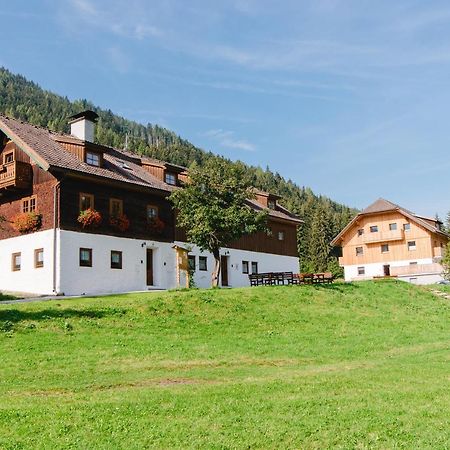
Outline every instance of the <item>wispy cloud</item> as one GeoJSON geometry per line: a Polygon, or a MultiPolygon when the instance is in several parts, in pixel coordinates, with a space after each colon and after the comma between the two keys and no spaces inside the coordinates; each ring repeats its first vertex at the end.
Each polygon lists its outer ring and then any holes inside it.
{"type": "Polygon", "coordinates": [[[241,139],[236,139],[234,131],[227,131],[220,129],[213,129],[202,133],[202,136],[205,137],[211,138],[218,142],[222,147],[241,150],[249,152],[257,151],[255,145],[245,140],[241,139]]]}

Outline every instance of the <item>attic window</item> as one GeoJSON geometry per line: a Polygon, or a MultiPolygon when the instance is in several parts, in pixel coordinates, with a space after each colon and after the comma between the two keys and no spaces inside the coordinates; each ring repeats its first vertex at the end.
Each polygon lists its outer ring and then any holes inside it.
{"type": "Polygon", "coordinates": [[[276,202],[273,200],[268,200],[268,208],[274,210],[275,210],[276,202]]]}
{"type": "Polygon", "coordinates": [[[100,167],[100,155],[97,153],[90,152],[86,152],[86,163],[90,165],[100,167]]]}
{"type": "Polygon", "coordinates": [[[167,172],[165,175],[165,182],[168,184],[172,185],[176,185],[176,180],[177,178],[175,174],[173,173],[167,172]]]}
{"type": "Polygon", "coordinates": [[[10,163],[14,161],[14,152],[9,152],[4,154],[4,162],[2,163],[6,164],[10,163]]]}
{"type": "Polygon", "coordinates": [[[126,163],[122,163],[122,167],[123,169],[132,170],[132,168],[128,165],[126,163]]]}

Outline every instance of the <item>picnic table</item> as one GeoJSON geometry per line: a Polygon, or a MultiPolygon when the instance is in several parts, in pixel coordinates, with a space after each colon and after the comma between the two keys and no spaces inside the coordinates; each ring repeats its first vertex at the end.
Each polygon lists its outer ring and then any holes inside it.
{"type": "Polygon", "coordinates": [[[266,273],[249,274],[250,286],[274,285],[313,284],[333,283],[334,278],[331,272],[319,273],[301,273],[297,274],[292,272],[264,272],[266,273]]]}

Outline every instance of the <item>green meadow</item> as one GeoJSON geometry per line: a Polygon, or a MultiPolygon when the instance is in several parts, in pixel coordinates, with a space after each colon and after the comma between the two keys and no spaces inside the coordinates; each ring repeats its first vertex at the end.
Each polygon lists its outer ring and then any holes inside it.
{"type": "Polygon", "coordinates": [[[434,296],[428,289],[397,282],[365,282],[324,286],[296,286],[162,292],[17,304],[0,304],[0,449],[93,448],[108,449],[175,448],[300,448],[304,449],[343,448],[418,448],[441,449],[450,447],[450,300],[434,296]]]}

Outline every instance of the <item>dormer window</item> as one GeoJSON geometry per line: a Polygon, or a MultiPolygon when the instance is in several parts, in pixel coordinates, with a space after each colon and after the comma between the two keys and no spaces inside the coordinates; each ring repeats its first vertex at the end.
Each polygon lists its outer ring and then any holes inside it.
{"type": "Polygon", "coordinates": [[[176,174],[170,172],[166,172],[165,175],[165,182],[168,184],[172,185],[176,185],[176,183],[177,179],[176,174]]]}
{"type": "Polygon", "coordinates": [[[98,153],[90,152],[86,152],[86,163],[92,166],[100,167],[100,156],[98,153]]]}
{"type": "Polygon", "coordinates": [[[268,200],[268,208],[274,210],[275,210],[276,204],[276,202],[275,201],[271,199],[272,200],[268,200]]]}

